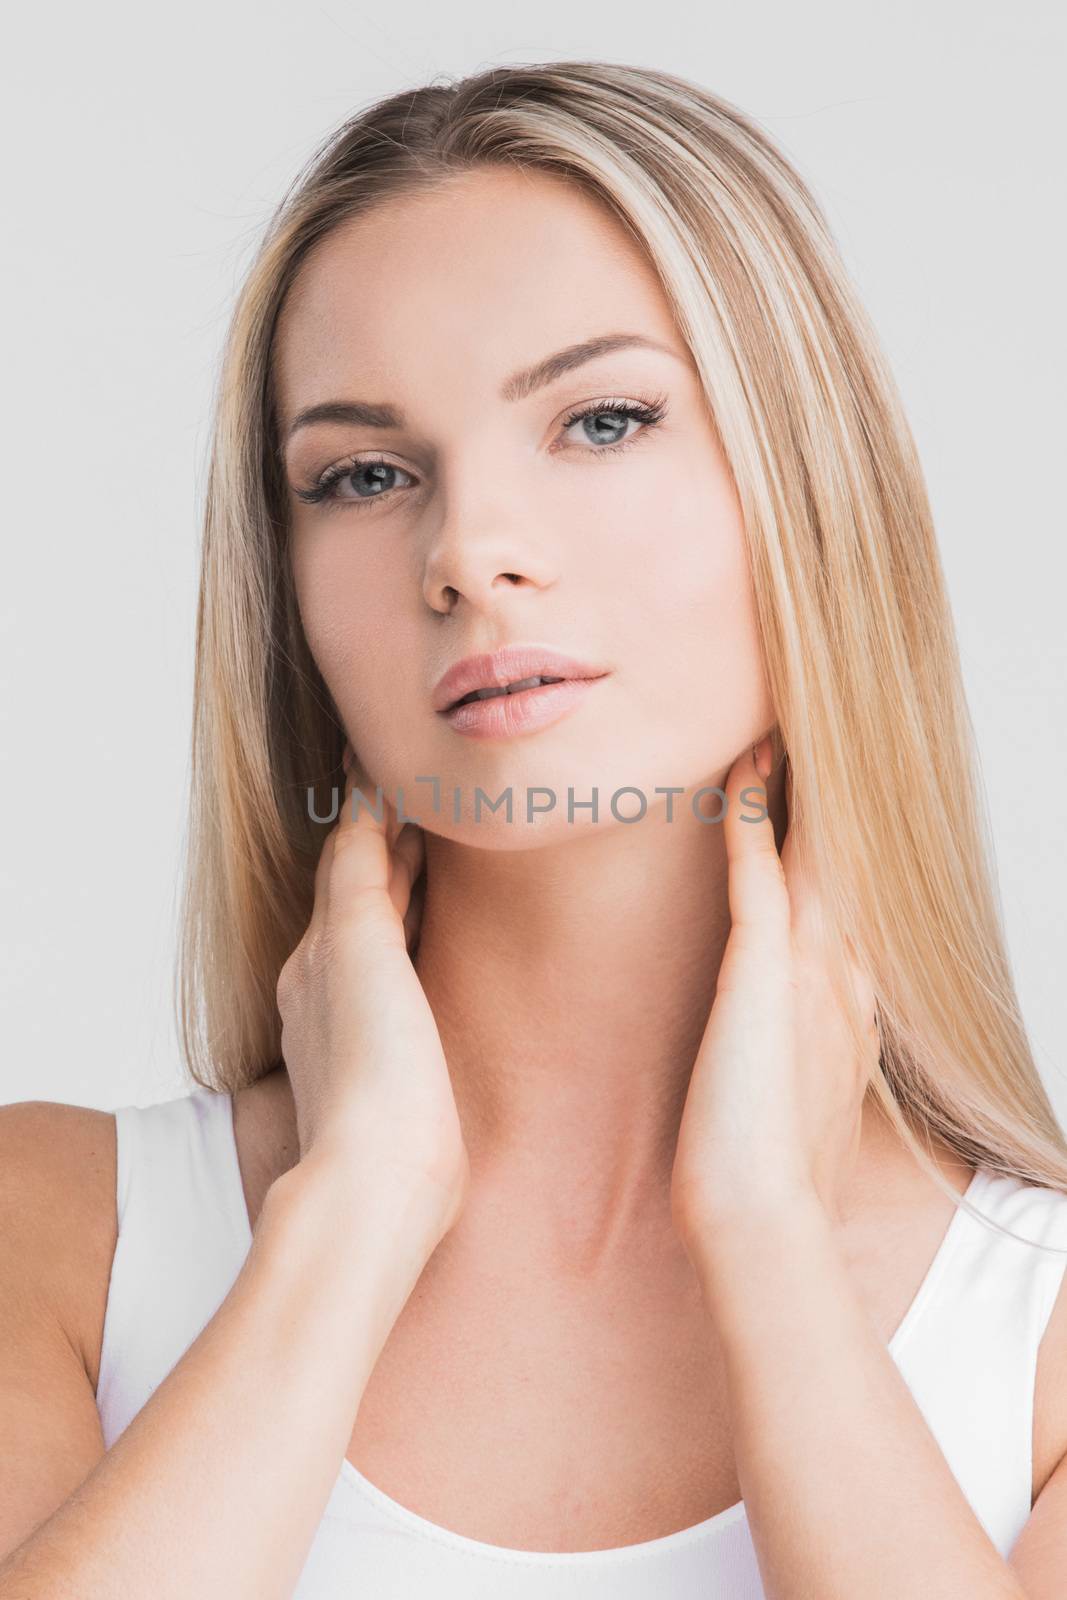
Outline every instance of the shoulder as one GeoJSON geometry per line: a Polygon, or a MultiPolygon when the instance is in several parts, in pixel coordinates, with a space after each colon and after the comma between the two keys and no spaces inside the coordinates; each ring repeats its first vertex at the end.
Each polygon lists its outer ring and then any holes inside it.
{"type": "MultiPolygon", "coordinates": [[[[1035,1499],[1067,1452],[1067,1192],[965,1165],[948,1147],[935,1140],[931,1153],[943,1176],[961,1197],[967,1192],[972,1178],[980,1175],[985,1187],[973,1196],[979,1213],[991,1212],[999,1224],[1024,1238],[1052,1248],[1027,1250],[1025,1245],[1008,1246],[1010,1255],[1001,1259],[1019,1263],[1018,1250],[1025,1250],[1025,1272],[1033,1275],[1033,1293],[1025,1298],[1030,1310],[1017,1326],[1028,1360],[1034,1361],[1032,1443],[1033,1495],[1035,1499]]],[[[892,1159],[878,1167],[877,1198],[870,1201],[870,1214],[877,1222],[879,1273],[885,1273],[887,1260],[908,1257],[910,1281],[917,1282],[921,1276],[910,1253],[921,1239],[921,1259],[928,1262],[938,1241],[943,1241],[951,1216],[947,1199],[924,1176],[892,1159]]],[[[972,1235],[998,1250],[998,1233],[972,1235]]]]}
{"type": "Polygon", "coordinates": [[[1037,1352],[1034,1395],[1033,1456],[1035,1498],[1059,1463],[1067,1454],[1067,1194],[1052,1188],[1022,1185],[1020,1191],[1030,1203],[1031,1211],[1044,1219],[1043,1240],[1063,1252],[1059,1257],[1048,1256],[1053,1292],[1052,1303],[1037,1352]]]}
{"type": "Polygon", "coordinates": [[[0,1106],[0,1277],[11,1315],[22,1310],[53,1319],[77,1352],[95,1389],[97,1379],[108,1285],[117,1236],[116,1196],[116,1127],[114,1113],[57,1102],[23,1101],[0,1106]]]}

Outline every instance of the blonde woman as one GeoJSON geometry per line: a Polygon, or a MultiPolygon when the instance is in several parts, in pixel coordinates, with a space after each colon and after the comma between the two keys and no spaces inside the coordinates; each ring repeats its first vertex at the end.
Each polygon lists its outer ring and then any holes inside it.
{"type": "Polygon", "coordinates": [[[818,209],[796,172],[747,116],[699,87],[655,70],[570,61],[499,69],[393,96],[340,128],[284,197],[240,295],[223,361],[207,502],[196,666],[193,786],[181,1011],[193,1091],[168,1103],[109,1114],[29,1101],[3,1111],[0,1599],[478,1597],[1054,1600],[1067,1569],[1067,1148],[1032,1062],[1003,943],[960,674],[921,470],[888,372],[818,209]]]}

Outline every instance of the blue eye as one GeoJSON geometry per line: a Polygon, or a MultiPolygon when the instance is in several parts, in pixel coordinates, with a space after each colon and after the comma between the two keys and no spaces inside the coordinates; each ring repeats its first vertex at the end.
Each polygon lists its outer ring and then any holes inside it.
{"type": "Polygon", "coordinates": [[[356,501],[377,499],[391,491],[396,485],[382,482],[382,475],[399,474],[403,477],[411,477],[403,469],[380,458],[345,461],[329,468],[310,490],[294,489],[297,498],[306,503],[316,504],[325,500],[334,500],[340,503],[351,504],[353,499],[336,493],[336,487],[344,481],[357,480],[362,474],[371,474],[369,480],[364,480],[365,486],[369,486],[369,494],[355,497],[356,501]]]}
{"type": "MultiPolygon", "coordinates": [[[[578,422],[592,421],[596,431],[586,433],[588,447],[569,442],[564,448],[577,449],[590,456],[609,455],[628,448],[641,434],[658,424],[667,413],[666,401],[662,397],[651,404],[612,399],[594,402],[576,409],[566,416],[561,426],[564,433],[578,422]],[[642,425],[637,435],[622,437],[620,433],[634,420],[642,425]],[[610,437],[602,437],[604,428],[610,437]]],[[[412,474],[381,457],[348,458],[328,468],[310,489],[293,488],[296,498],[309,505],[329,502],[364,509],[373,501],[391,496],[398,486],[385,480],[396,475],[410,480],[412,474]],[[365,494],[343,495],[337,492],[342,483],[361,483],[369,492],[365,494]]]]}
{"type": "MultiPolygon", "coordinates": [[[[662,400],[653,405],[611,400],[581,407],[569,414],[563,421],[564,432],[577,422],[593,421],[598,428],[606,426],[609,433],[618,432],[619,424],[609,419],[622,419],[623,427],[631,421],[637,421],[647,428],[655,426],[666,414],[666,405],[662,400]]],[[[588,432],[586,436],[596,448],[594,453],[601,454],[623,448],[631,441],[620,437],[598,438],[588,432]]]]}

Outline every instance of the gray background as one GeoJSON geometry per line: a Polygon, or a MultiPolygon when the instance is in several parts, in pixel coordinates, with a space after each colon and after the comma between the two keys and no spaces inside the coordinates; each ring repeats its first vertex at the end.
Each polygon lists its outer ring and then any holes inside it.
{"type": "MultiPolygon", "coordinates": [[[[149,8],[113,3],[28,9],[8,25],[2,88],[6,236],[2,268],[5,581],[0,595],[2,704],[2,1101],[44,1098],[109,1109],[184,1091],[171,1004],[178,874],[184,826],[197,553],[211,383],[234,292],[273,204],[322,136],[352,111],[398,88],[496,63],[580,57],[658,66],[691,77],[737,103],[767,126],[816,189],[881,333],[922,451],[957,621],[1016,978],[1040,1067],[1067,1122],[1062,955],[1065,717],[1063,447],[1063,21],[1054,3],[792,3],[539,4],[526,15],[478,0],[415,5],[191,3],[149,8]]],[[[954,773],[937,774],[951,816],[954,773]]]]}

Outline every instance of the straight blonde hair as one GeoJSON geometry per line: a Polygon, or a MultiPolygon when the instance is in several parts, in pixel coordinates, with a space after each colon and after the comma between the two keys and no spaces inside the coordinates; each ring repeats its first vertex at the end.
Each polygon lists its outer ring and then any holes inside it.
{"type": "Polygon", "coordinates": [[[840,980],[846,938],[875,979],[882,1056],[869,1091],[935,1184],[957,1199],[928,1152],[936,1135],[967,1163],[1067,1192],[1067,1145],[1033,1060],[1006,953],[973,737],[924,478],[895,384],[822,214],[801,177],[751,118],[712,93],[667,72],[614,64],[568,61],[494,68],[393,95],[347,121],[317,150],[275,211],[238,297],[221,363],[207,485],[196,639],[190,808],[177,992],[182,1053],[197,1085],[233,1092],[281,1064],[276,978],[311,917],[314,866],[325,835],[306,800],[321,785],[342,787],[343,723],[306,644],[295,603],[287,550],[288,515],[272,390],[272,343],[282,303],[303,263],[326,234],[387,200],[481,166],[502,164],[561,176],[610,209],[654,265],[695,363],[740,497],[776,728],[776,755],[788,757],[790,825],[811,855],[827,917],[827,954],[840,980]]]}

